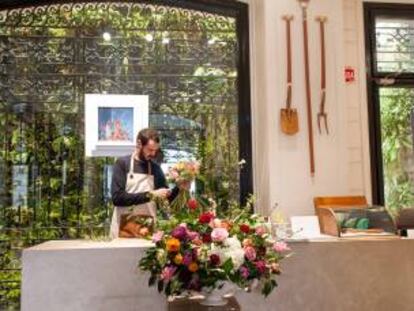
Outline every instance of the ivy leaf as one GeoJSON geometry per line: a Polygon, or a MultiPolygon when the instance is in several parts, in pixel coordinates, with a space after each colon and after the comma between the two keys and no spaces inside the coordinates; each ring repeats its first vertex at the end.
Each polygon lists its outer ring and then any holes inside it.
{"type": "Polygon", "coordinates": [[[159,279],[157,288],[159,293],[161,293],[163,291],[164,287],[164,283],[161,279],[160,281],[159,279]]]}
{"type": "Polygon", "coordinates": [[[233,263],[231,258],[230,258],[226,260],[222,266],[222,268],[227,275],[230,274],[234,267],[233,263]]]}
{"type": "Polygon", "coordinates": [[[148,282],[148,286],[152,286],[154,285],[156,281],[156,277],[155,275],[151,275],[151,277],[150,277],[148,282]]]}

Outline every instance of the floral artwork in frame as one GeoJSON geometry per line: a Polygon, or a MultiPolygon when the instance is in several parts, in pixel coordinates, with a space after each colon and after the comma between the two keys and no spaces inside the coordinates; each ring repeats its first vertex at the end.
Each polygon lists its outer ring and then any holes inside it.
{"type": "Polygon", "coordinates": [[[135,144],[135,137],[139,130],[148,127],[149,112],[148,103],[148,96],[144,95],[117,95],[95,94],[85,94],[85,155],[91,157],[116,156],[120,156],[128,154],[134,150],[135,144]]]}

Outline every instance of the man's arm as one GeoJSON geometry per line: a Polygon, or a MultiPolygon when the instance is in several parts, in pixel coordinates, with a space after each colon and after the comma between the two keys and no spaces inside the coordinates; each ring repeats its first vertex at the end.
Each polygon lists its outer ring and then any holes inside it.
{"type": "Polygon", "coordinates": [[[113,167],[112,183],[111,187],[112,201],[115,206],[130,206],[145,203],[149,201],[148,192],[136,193],[126,193],[126,180],[129,169],[121,158],[116,161],[113,167]]]}

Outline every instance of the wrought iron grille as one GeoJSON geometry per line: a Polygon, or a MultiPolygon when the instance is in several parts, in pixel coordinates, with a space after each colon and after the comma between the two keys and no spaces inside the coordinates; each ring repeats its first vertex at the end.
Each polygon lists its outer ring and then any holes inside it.
{"type": "Polygon", "coordinates": [[[378,72],[414,73],[414,21],[409,19],[403,19],[377,18],[375,30],[376,38],[376,54],[377,68],[378,72]]]}
{"type": "Polygon", "coordinates": [[[239,174],[238,75],[239,49],[235,18],[175,7],[121,2],[105,3],[83,3],[50,5],[0,11],[0,133],[0,190],[1,258],[0,305],[11,307],[19,304],[20,252],[22,248],[49,239],[102,237],[108,228],[111,212],[109,183],[113,158],[84,158],[84,93],[112,94],[149,94],[150,108],[150,126],[162,132],[163,150],[180,150],[203,160],[203,167],[207,180],[204,190],[215,194],[217,200],[239,197],[239,174]],[[105,41],[102,37],[103,31],[111,34],[111,41],[105,41]]]}

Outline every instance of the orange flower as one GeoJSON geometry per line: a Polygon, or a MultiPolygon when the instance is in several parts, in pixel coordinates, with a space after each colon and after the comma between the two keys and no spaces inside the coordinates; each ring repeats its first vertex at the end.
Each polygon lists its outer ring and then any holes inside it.
{"type": "Polygon", "coordinates": [[[180,248],[180,241],[178,239],[174,238],[169,238],[166,243],[166,247],[168,252],[177,252],[180,248]]]}
{"type": "Polygon", "coordinates": [[[181,254],[177,254],[174,258],[174,262],[176,265],[180,265],[181,264],[183,260],[183,256],[181,254]]]}
{"type": "Polygon", "coordinates": [[[223,228],[227,230],[228,231],[230,231],[232,227],[232,226],[231,222],[230,222],[226,220],[222,220],[221,223],[221,228],[223,228]]]}
{"type": "Polygon", "coordinates": [[[189,271],[192,272],[196,272],[198,269],[198,264],[195,262],[191,262],[188,267],[189,271]]]}

